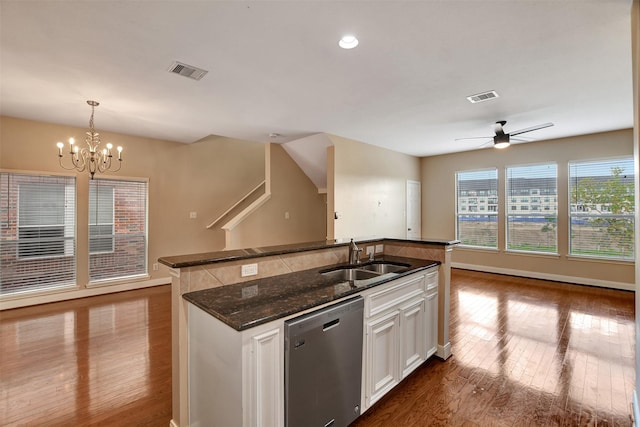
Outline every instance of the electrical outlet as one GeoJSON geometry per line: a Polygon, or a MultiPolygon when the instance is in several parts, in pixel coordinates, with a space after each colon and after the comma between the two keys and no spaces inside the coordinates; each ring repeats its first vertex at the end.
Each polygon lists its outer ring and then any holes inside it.
{"type": "Polygon", "coordinates": [[[284,218],[286,219],[290,219],[290,215],[288,211],[287,210],[284,214],[284,218]]]}
{"type": "Polygon", "coordinates": [[[191,211],[189,214],[189,218],[192,219],[196,219],[197,217],[197,212],[195,211],[191,211]]]}
{"type": "Polygon", "coordinates": [[[241,277],[253,276],[258,274],[258,265],[259,264],[255,263],[254,264],[250,264],[244,265],[241,266],[241,277]]]}
{"type": "Polygon", "coordinates": [[[383,253],[384,249],[384,245],[383,244],[379,244],[375,246],[375,253],[383,253]]]}
{"type": "Polygon", "coordinates": [[[375,247],[373,246],[367,246],[366,249],[366,255],[369,256],[373,255],[374,253],[375,247]]]}
{"type": "Polygon", "coordinates": [[[153,263],[152,266],[153,271],[158,271],[159,267],[159,264],[157,263],[153,263]]]}

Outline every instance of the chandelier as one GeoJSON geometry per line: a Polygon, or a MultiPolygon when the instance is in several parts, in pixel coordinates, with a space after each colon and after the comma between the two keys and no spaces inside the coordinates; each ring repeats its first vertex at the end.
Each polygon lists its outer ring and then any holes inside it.
{"type": "Polygon", "coordinates": [[[96,101],[88,100],[87,104],[91,106],[91,115],[89,123],[89,130],[86,134],[85,141],[89,147],[81,148],[75,144],[74,138],[69,138],[69,152],[72,166],[68,167],[63,164],[63,150],[64,144],[61,142],[57,142],[59,162],[61,167],[67,170],[77,170],[78,172],[89,171],[92,180],[96,172],[104,173],[106,171],[116,172],[120,170],[122,163],[122,158],[121,154],[123,149],[120,145],[117,148],[117,169],[112,169],[115,163],[112,152],[113,146],[110,142],[101,151],[98,147],[101,141],[98,134],[94,128],[94,110],[100,103],[96,101]]]}

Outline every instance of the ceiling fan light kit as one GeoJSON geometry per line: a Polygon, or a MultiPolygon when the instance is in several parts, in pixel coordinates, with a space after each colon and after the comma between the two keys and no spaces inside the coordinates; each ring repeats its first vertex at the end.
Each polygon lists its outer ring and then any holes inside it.
{"type": "Polygon", "coordinates": [[[494,139],[494,148],[501,149],[507,148],[511,145],[510,142],[509,134],[501,134],[503,135],[498,135],[494,136],[493,141],[494,139]]]}
{"type": "MultiPolygon", "coordinates": [[[[552,126],[554,124],[550,122],[514,131],[509,133],[505,133],[503,127],[507,122],[504,120],[495,122],[494,127],[494,137],[479,137],[461,138],[457,138],[456,141],[470,139],[476,139],[493,138],[494,148],[503,149],[511,145],[511,137],[525,133],[530,132],[552,126]]],[[[519,140],[518,138],[514,138],[514,140],[519,140]]]]}

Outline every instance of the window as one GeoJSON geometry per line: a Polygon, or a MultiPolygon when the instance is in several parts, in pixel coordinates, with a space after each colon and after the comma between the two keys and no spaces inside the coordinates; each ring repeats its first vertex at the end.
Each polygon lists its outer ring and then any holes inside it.
{"type": "Polygon", "coordinates": [[[633,158],[628,158],[574,162],[569,163],[570,224],[570,254],[577,256],[589,256],[612,259],[633,260],[634,256],[634,170],[633,158]]]}
{"type": "MultiPolygon", "coordinates": [[[[543,214],[539,208],[539,199],[534,206],[528,197],[523,197],[518,211],[514,211],[515,204],[508,201],[506,222],[507,230],[507,250],[549,253],[557,253],[557,235],[556,231],[557,217],[557,210],[545,210],[543,214]]],[[[513,200],[513,195],[520,194],[538,195],[542,192],[546,194],[557,194],[557,164],[543,164],[541,165],[531,165],[507,167],[506,171],[507,183],[507,200],[513,200]]]]}
{"type": "MultiPolygon", "coordinates": [[[[456,201],[456,237],[463,245],[488,248],[497,248],[497,206],[493,209],[478,213],[478,206],[469,206],[469,211],[463,211],[462,206],[463,194],[475,195],[480,193],[485,194],[497,194],[497,169],[492,169],[488,170],[466,171],[456,173],[456,190],[457,194],[456,201]]],[[[478,203],[475,199],[473,203],[478,203]]]]}
{"type": "Polygon", "coordinates": [[[89,261],[89,276],[90,282],[117,279],[147,274],[147,181],[105,179],[97,178],[89,182],[89,244],[90,248],[89,261]]]}
{"type": "Polygon", "coordinates": [[[0,173],[1,256],[2,272],[0,279],[0,294],[5,294],[54,288],[75,285],[76,279],[75,232],[75,178],[70,177],[6,173],[0,173]]]}

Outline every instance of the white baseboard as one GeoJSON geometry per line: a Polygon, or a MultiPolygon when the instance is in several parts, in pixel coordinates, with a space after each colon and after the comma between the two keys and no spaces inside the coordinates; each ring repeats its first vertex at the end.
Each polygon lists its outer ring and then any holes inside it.
{"type": "Polygon", "coordinates": [[[97,286],[81,289],[76,289],[44,294],[29,295],[25,295],[21,297],[10,297],[0,301],[0,311],[10,309],[24,307],[52,302],[56,302],[86,297],[118,292],[146,288],[160,285],[171,284],[171,277],[162,278],[116,284],[105,286],[97,286]]]}
{"type": "Polygon", "coordinates": [[[635,284],[602,280],[579,277],[560,275],[538,272],[527,271],[480,265],[452,262],[452,268],[457,268],[461,269],[508,275],[522,277],[562,282],[567,283],[584,285],[631,291],[635,291],[635,284]]]}
{"type": "Polygon", "coordinates": [[[447,342],[444,346],[438,345],[437,348],[436,352],[436,356],[442,359],[443,360],[447,360],[451,355],[451,347],[450,342],[447,342]]]}

